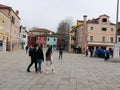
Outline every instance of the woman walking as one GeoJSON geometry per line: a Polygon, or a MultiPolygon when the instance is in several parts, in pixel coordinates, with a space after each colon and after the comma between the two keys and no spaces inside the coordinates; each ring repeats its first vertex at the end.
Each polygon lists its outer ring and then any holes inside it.
{"type": "Polygon", "coordinates": [[[37,52],[37,58],[38,66],[37,70],[39,70],[36,72],[42,73],[41,67],[42,63],[44,60],[44,56],[43,52],[42,47],[39,46],[37,52]]]}
{"type": "Polygon", "coordinates": [[[53,63],[52,58],[53,60],[52,56],[53,58],[52,53],[52,47],[49,47],[46,53],[46,72],[47,74],[49,69],[52,70],[52,74],[54,69],[53,68],[53,63]]]}

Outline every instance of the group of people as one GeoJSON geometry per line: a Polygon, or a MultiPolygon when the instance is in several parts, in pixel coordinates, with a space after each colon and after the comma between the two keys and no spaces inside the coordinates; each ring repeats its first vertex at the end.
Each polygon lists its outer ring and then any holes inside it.
{"type": "Polygon", "coordinates": [[[97,48],[95,52],[93,49],[87,49],[86,52],[86,58],[88,55],[89,50],[90,52],[90,57],[94,57],[93,56],[95,57],[104,58],[105,61],[109,60],[110,56],[113,57],[113,50],[112,49],[108,49],[106,50],[101,48],[97,48]]]}
{"type": "MultiPolygon", "coordinates": [[[[28,50],[29,54],[30,58],[31,56],[31,62],[28,67],[27,70],[27,72],[31,72],[30,69],[33,64],[35,64],[35,72],[40,73],[44,72],[42,70],[42,62],[44,62],[44,54],[41,46],[37,45],[34,45],[34,47],[30,46],[29,48],[29,52],[28,50]]],[[[54,70],[52,66],[53,63],[52,58],[53,60],[52,56],[53,58],[52,53],[52,47],[51,46],[49,47],[48,48],[45,55],[46,58],[46,73],[48,69],[47,68],[50,67],[51,67],[52,73],[55,72],[52,70],[54,70]]]]}

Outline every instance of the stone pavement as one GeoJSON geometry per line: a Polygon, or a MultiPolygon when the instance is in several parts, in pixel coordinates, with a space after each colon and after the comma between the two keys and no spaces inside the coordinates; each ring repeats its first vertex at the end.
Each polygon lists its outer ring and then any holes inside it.
{"type": "MultiPolygon", "coordinates": [[[[63,60],[58,60],[58,52],[54,52],[54,67],[56,72],[53,74],[45,74],[44,72],[41,74],[35,73],[34,66],[31,67],[31,71],[30,73],[26,72],[26,69],[29,63],[30,63],[30,59],[28,55],[24,52],[26,51],[16,51],[18,52],[14,52],[8,53],[10,52],[4,53],[0,53],[0,90],[120,90],[120,63],[110,62],[106,62],[102,59],[96,58],[85,57],[85,55],[76,54],[64,52],[63,60]]],[[[43,71],[45,71],[45,62],[43,62],[43,71]]]]}

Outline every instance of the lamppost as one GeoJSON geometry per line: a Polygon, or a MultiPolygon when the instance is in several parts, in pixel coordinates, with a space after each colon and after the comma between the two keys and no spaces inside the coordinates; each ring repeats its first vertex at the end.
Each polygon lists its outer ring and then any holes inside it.
{"type": "Polygon", "coordinates": [[[119,0],[117,0],[117,5],[116,18],[116,35],[115,42],[117,45],[117,41],[118,29],[118,21],[119,9],[119,0]]]}
{"type": "Polygon", "coordinates": [[[119,45],[118,47],[117,42],[118,30],[118,18],[119,14],[118,16],[119,12],[119,0],[117,0],[117,5],[116,18],[116,33],[115,42],[113,55],[113,60],[119,60],[120,56],[119,58],[119,45]]]}

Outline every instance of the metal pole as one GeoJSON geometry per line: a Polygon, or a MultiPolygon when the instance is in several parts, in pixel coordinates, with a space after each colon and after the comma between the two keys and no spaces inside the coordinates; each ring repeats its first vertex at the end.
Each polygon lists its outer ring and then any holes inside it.
{"type": "Polygon", "coordinates": [[[116,35],[115,42],[117,45],[117,41],[118,29],[118,20],[119,8],[119,0],[117,0],[117,6],[116,19],[116,35]]]}
{"type": "Polygon", "coordinates": [[[118,29],[118,20],[119,8],[119,0],[117,0],[117,5],[116,18],[116,36],[115,34],[116,38],[115,36],[115,42],[113,54],[113,59],[114,61],[118,61],[119,60],[120,62],[119,50],[119,46],[117,45],[117,41],[118,29]]]}

